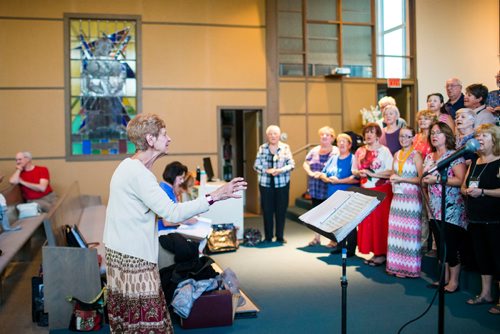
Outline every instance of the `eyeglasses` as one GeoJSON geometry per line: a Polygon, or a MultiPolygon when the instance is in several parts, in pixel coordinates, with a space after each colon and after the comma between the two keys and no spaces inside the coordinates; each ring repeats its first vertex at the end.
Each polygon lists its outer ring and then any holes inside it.
{"type": "Polygon", "coordinates": [[[447,88],[461,87],[461,85],[457,84],[450,84],[445,86],[447,88]]]}
{"type": "Polygon", "coordinates": [[[436,136],[442,134],[442,132],[438,131],[431,131],[430,134],[432,136],[436,136]]]}
{"type": "Polygon", "coordinates": [[[402,139],[410,139],[414,137],[410,135],[409,135],[400,135],[399,138],[402,139]]]}

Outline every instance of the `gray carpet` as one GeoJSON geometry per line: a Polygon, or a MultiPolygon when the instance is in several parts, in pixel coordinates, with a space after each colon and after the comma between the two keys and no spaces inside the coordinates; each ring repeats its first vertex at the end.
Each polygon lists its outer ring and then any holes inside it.
{"type": "MultiPolygon", "coordinates": [[[[222,268],[231,267],[238,276],[243,289],[261,309],[257,317],[249,319],[237,319],[231,327],[223,327],[185,330],[176,325],[176,333],[317,333],[324,332],[341,333],[341,259],[339,255],[331,255],[325,246],[304,247],[312,237],[313,233],[303,226],[291,221],[287,221],[285,237],[288,241],[286,245],[271,244],[271,246],[249,248],[241,247],[237,252],[216,255],[212,256],[222,268]]],[[[435,291],[425,287],[432,280],[425,275],[420,279],[399,279],[386,274],[383,267],[367,267],[358,256],[348,259],[347,318],[347,333],[397,333],[402,325],[421,314],[429,305],[435,291]]],[[[446,296],[445,319],[445,333],[500,333],[500,317],[488,314],[487,309],[491,306],[469,306],[464,302],[472,293],[461,291],[446,296]]],[[[405,328],[402,333],[437,333],[438,323],[438,305],[437,298],[428,313],[419,320],[405,328]]],[[[260,217],[245,219],[245,227],[256,227],[263,231],[260,217]]],[[[323,237],[323,244],[327,243],[323,237]]]]}

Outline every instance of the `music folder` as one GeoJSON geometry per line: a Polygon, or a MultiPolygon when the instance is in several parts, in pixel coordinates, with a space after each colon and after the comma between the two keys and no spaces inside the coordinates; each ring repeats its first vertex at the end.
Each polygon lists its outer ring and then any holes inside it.
{"type": "Polygon", "coordinates": [[[378,206],[382,202],[386,195],[384,193],[358,187],[351,187],[346,190],[338,190],[322,203],[299,217],[300,221],[307,227],[328,238],[340,242],[378,206]]]}

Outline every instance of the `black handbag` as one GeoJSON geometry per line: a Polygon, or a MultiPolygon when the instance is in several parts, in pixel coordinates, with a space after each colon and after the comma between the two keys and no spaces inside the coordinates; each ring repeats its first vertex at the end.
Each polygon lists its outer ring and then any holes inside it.
{"type": "Polygon", "coordinates": [[[236,229],[232,223],[228,224],[217,224],[212,226],[213,230],[208,239],[207,246],[209,253],[216,253],[234,251],[238,250],[238,242],[236,234],[236,229]]]}

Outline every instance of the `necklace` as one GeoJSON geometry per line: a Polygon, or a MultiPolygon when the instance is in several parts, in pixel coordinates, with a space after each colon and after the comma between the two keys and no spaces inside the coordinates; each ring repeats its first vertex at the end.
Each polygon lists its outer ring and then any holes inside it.
{"type": "Polygon", "coordinates": [[[476,162],[473,169],[471,174],[471,178],[475,178],[477,182],[477,186],[479,186],[480,178],[482,174],[486,169],[490,162],[488,162],[486,163],[481,171],[477,177],[474,177],[474,175],[476,168],[478,164],[477,161],[476,162]]]}
{"type": "Polygon", "coordinates": [[[406,161],[409,157],[411,153],[412,153],[414,149],[413,146],[411,146],[407,154],[402,156],[402,152],[403,153],[405,152],[402,150],[399,151],[397,156],[398,166],[398,175],[401,176],[402,174],[403,168],[406,161]]]}

